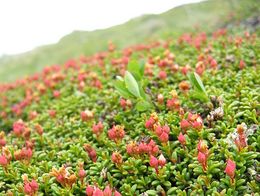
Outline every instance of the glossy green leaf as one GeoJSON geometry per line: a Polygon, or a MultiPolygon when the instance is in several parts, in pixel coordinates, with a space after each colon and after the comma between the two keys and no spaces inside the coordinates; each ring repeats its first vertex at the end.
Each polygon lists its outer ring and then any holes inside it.
{"type": "Polygon", "coordinates": [[[125,83],[126,87],[130,93],[139,98],[140,97],[141,97],[138,84],[134,77],[133,76],[130,72],[126,71],[124,81],[125,79],[125,83]]]}

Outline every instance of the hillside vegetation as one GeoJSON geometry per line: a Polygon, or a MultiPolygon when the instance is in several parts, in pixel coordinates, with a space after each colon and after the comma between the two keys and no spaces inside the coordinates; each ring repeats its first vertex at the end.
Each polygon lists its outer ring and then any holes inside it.
{"type": "Polygon", "coordinates": [[[101,196],[140,195],[156,196],[161,195],[217,195],[258,195],[260,191],[259,180],[260,136],[259,122],[260,106],[260,81],[259,50],[260,40],[254,32],[221,29],[208,36],[204,33],[185,33],[177,39],[141,44],[122,50],[115,50],[115,45],[109,44],[109,51],[78,59],[68,61],[60,66],[46,66],[42,72],[22,80],[0,86],[0,165],[0,195],[71,195],[101,196]]]}
{"type": "Polygon", "coordinates": [[[123,25],[104,30],[88,33],[94,39],[95,33],[100,36],[103,31],[106,40],[118,35],[118,39],[107,45],[106,41],[86,42],[77,40],[84,32],[73,33],[56,45],[46,47],[46,55],[41,61],[58,61],[54,55],[61,57],[59,65],[45,66],[37,63],[27,67],[18,63],[13,68],[11,74],[21,70],[25,73],[34,65],[41,70],[21,79],[0,84],[0,195],[14,196],[42,196],[46,195],[61,196],[83,195],[90,196],[190,196],[205,195],[222,196],[259,195],[260,191],[260,101],[260,57],[259,18],[253,10],[249,13],[252,1],[217,1],[224,4],[220,5],[213,1],[180,7],[158,16],[141,17],[123,25]],[[135,28],[139,24],[155,27],[152,18],[165,18],[164,22],[165,28],[154,28],[151,32],[159,41],[150,40],[144,41],[145,37],[141,32],[150,28],[143,26],[135,28]],[[221,22],[210,14],[218,10],[229,15],[222,14],[226,20],[221,22]],[[80,52],[92,53],[90,47],[108,48],[101,52],[78,56],[80,52]],[[176,16],[190,19],[187,23],[177,20],[176,16]],[[62,42],[69,53],[57,48],[62,42]],[[183,15],[185,8],[187,13],[196,13],[192,19],[190,14],[183,15]],[[243,9],[238,9],[235,2],[240,2],[243,9]],[[126,43],[134,45],[121,49],[126,43]],[[221,28],[209,33],[220,24],[221,28]],[[208,13],[198,12],[209,8],[208,13]],[[129,30],[138,34],[130,36],[129,30]],[[194,27],[195,23],[200,26],[200,30],[194,27]],[[92,45],[81,45],[75,43],[87,43],[92,45]],[[176,26],[169,24],[173,19],[176,26]],[[68,50],[76,51],[74,56],[68,50]],[[208,24],[200,23],[208,20],[208,24]],[[137,39],[140,43],[133,44],[137,39]]]}
{"type": "Polygon", "coordinates": [[[230,1],[222,0],[212,0],[210,1],[204,1],[199,3],[186,5],[178,7],[158,15],[147,15],[136,18],[124,24],[106,29],[88,32],[84,31],[76,31],[62,38],[58,43],[40,47],[26,53],[12,56],[3,56],[0,60],[0,81],[12,81],[23,76],[40,71],[44,66],[63,63],[69,58],[75,58],[81,55],[89,55],[106,49],[109,40],[115,43],[118,48],[122,48],[130,45],[168,37],[175,38],[186,31],[193,32],[200,29],[200,31],[211,32],[219,28],[231,23],[235,24],[237,22],[258,14],[260,12],[259,8],[259,4],[257,0],[234,0],[230,1]]]}

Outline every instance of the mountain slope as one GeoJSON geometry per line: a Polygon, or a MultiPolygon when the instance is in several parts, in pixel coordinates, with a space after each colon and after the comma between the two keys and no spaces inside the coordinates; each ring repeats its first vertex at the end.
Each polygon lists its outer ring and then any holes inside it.
{"type": "Polygon", "coordinates": [[[0,59],[0,81],[9,81],[26,75],[41,70],[43,66],[54,64],[63,63],[66,59],[76,57],[80,55],[88,55],[103,50],[107,47],[108,40],[112,41],[120,48],[133,44],[155,39],[164,38],[169,36],[174,37],[186,31],[194,31],[196,30],[195,26],[199,26],[202,31],[210,32],[217,28],[221,27],[231,20],[239,20],[242,18],[246,18],[260,10],[256,0],[234,0],[230,1],[222,0],[213,0],[199,3],[186,5],[175,8],[159,15],[147,15],[131,20],[127,23],[106,29],[93,31],[89,32],[85,31],[76,31],[64,37],[56,44],[48,45],[37,48],[34,50],[19,55],[9,56],[5,56],[0,59]]]}

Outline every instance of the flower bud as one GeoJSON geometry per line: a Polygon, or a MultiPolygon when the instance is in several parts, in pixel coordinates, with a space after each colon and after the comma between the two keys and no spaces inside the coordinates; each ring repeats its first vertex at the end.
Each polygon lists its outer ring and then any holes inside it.
{"type": "Polygon", "coordinates": [[[154,168],[158,168],[158,162],[157,158],[152,155],[150,155],[150,163],[149,161],[150,166],[154,168]]]}
{"type": "Polygon", "coordinates": [[[115,189],[114,196],[121,196],[121,194],[117,191],[115,189]]]}
{"type": "Polygon", "coordinates": [[[167,77],[167,73],[164,71],[160,71],[158,75],[161,80],[165,80],[167,77]]]}
{"type": "Polygon", "coordinates": [[[186,138],[185,137],[181,132],[178,137],[178,141],[183,145],[187,144],[186,143],[186,138]]]}
{"type": "Polygon", "coordinates": [[[109,185],[107,185],[103,192],[103,195],[106,196],[112,196],[112,190],[109,185]]]}
{"type": "Polygon", "coordinates": [[[225,173],[233,180],[235,176],[236,163],[233,161],[229,159],[228,158],[227,163],[225,170],[225,173]]]}
{"type": "Polygon", "coordinates": [[[38,183],[34,180],[33,180],[29,183],[32,190],[34,192],[38,191],[39,187],[38,183]]]}
{"type": "Polygon", "coordinates": [[[187,120],[183,119],[182,119],[180,123],[180,125],[181,129],[186,130],[190,127],[190,124],[187,120]]]}
{"type": "Polygon", "coordinates": [[[117,152],[113,152],[112,157],[111,156],[112,162],[113,162],[117,164],[122,164],[123,160],[121,154],[117,152]]]}
{"type": "Polygon", "coordinates": [[[162,167],[166,164],[166,160],[164,156],[163,155],[162,153],[159,157],[158,161],[158,165],[162,167]]]}
{"type": "Polygon", "coordinates": [[[157,99],[157,100],[159,104],[163,104],[164,100],[164,96],[162,94],[158,94],[157,99]]]}
{"type": "Polygon", "coordinates": [[[94,191],[94,188],[92,186],[88,185],[86,188],[86,195],[88,196],[92,196],[94,191]]]}
{"type": "Polygon", "coordinates": [[[3,155],[1,155],[0,158],[0,164],[2,167],[6,167],[8,165],[8,161],[6,157],[3,155]]]}

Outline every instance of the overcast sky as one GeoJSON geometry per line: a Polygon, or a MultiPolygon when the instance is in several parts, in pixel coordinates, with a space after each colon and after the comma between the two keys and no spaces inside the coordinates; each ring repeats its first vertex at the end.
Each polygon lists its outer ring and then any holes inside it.
{"type": "Polygon", "coordinates": [[[14,54],[24,52],[32,49],[38,46],[57,42],[63,36],[70,33],[75,30],[92,30],[110,27],[127,21],[132,18],[145,14],[152,13],[156,14],[161,13],[176,6],[192,2],[197,2],[201,0],[0,0],[0,56],[3,54],[14,54]]]}

